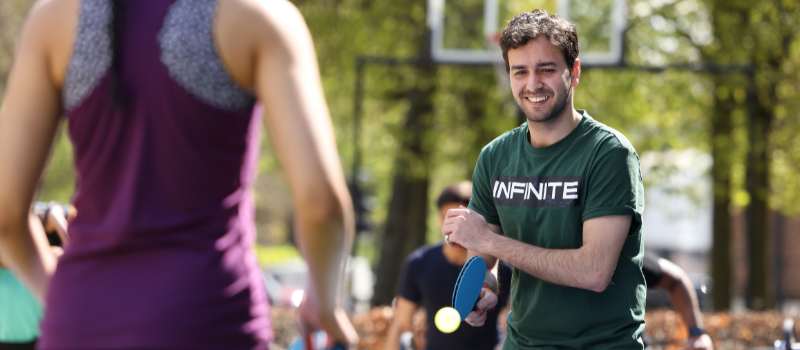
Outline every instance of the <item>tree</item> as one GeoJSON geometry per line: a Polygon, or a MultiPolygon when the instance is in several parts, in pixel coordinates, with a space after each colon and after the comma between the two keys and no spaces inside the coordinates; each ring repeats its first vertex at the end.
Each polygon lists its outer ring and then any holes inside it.
{"type": "MultiPolygon", "coordinates": [[[[794,33],[796,3],[783,0],[783,27],[755,25],[765,18],[781,18],[774,10],[778,2],[759,3],[715,0],[629,0],[630,17],[626,53],[627,62],[637,65],[686,64],[689,69],[660,71],[647,75],[638,70],[585,70],[575,103],[606,123],[626,133],[641,154],[650,150],[692,147],[708,151],[713,155],[714,209],[714,240],[712,265],[716,308],[727,308],[731,300],[730,210],[748,205],[745,176],[748,112],[746,67],[757,64],[751,56],[757,44],[769,49],[779,41],[773,32],[794,33]],[[743,22],[743,16],[754,16],[750,22],[743,22]]],[[[456,67],[425,68],[370,65],[366,70],[363,127],[363,168],[372,177],[378,204],[373,213],[380,245],[376,246],[380,281],[376,293],[376,301],[388,302],[402,257],[424,240],[426,230],[429,241],[440,239],[430,201],[431,194],[450,182],[469,176],[479,149],[492,138],[518,123],[506,88],[497,89],[491,69],[456,67]]],[[[407,3],[357,0],[299,1],[315,38],[326,92],[337,129],[337,137],[346,165],[353,154],[352,114],[354,62],[358,55],[404,58],[418,57],[423,52],[425,37],[425,1],[407,3]]],[[[797,75],[800,52],[796,43],[772,74],[782,73],[776,80],[776,104],[768,108],[774,112],[768,144],[768,177],[782,181],[752,181],[755,187],[767,188],[767,205],[787,211],[800,211],[800,182],[788,177],[798,171],[800,144],[793,132],[800,123],[787,112],[798,109],[797,75]]],[[[754,65],[755,95],[761,100],[771,79],[754,65]]],[[[582,41],[600,35],[600,31],[580,29],[582,41]]],[[[463,1],[463,16],[469,17],[475,1],[463,1]]],[[[457,27],[473,22],[450,22],[457,27]]],[[[574,2],[581,7],[591,2],[574,2]]],[[[766,66],[767,59],[757,59],[766,66]]]]}
{"type": "MultiPolygon", "coordinates": [[[[716,45],[712,58],[715,62],[738,63],[746,67],[742,79],[718,79],[715,83],[715,102],[714,124],[719,132],[712,137],[720,169],[715,174],[719,186],[715,186],[715,199],[720,199],[720,206],[730,203],[722,192],[730,178],[724,171],[724,167],[729,165],[729,158],[725,153],[730,137],[731,125],[728,119],[739,105],[745,112],[746,127],[745,188],[749,198],[746,210],[746,238],[748,257],[748,279],[746,295],[747,306],[754,309],[766,309],[775,307],[775,294],[773,276],[773,232],[770,222],[770,215],[773,210],[770,199],[776,196],[771,184],[772,155],[775,148],[781,146],[771,141],[775,120],[789,99],[779,94],[780,86],[796,84],[796,78],[783,73],[797,66],[797,61],[790,59],[791,46],[797,44],[800,14],[800,7],[796,2],[779,0],[756,2],[710,0],[716,45]],[[732,98],[738,93],[741,99],[732,98]]],[[[730,295],[726,295],[727,279],[720,279],[715,296],[715,304],[725,307],[729,306],[730,295]]],[[[725,270],[721,265],[731,260],[724,258],[724,252],[715,253],[715,272],[721,274],[725,270]]],[[[728,251],[729,244],[720,240],[718,249],[728,251]]],[[[726,229],[730,224],[714,221],[726,229]]],[[[727,209],[715,207],[715,213],[727,209]]]]}
{"type": "MultiPolygon", "coordinates": [[[[676,0],[648,9],[648,2],[637,2],[632,6],[656,27],[669,27],[668,40],[679,39],[690,47],[686,61],[693,61],[704,67],[711,78],[711,105],[709,130],[710,150],[714,160],[712,171],[714,200],[712,268],[714,284],[714,307],[720,309],[728,309],[731,299],[731,232],[730,214],[733,206],[746,206],[746,231],[749,269],[746,298],[749,307],[759,309],[774,307],[772,235],[769,219],[777,198],[788,197],[783,193],[776,193],[772,184],[773,154],[782,146],[772,141],[775,119],[787,120],[779,116],[798,93],[786,88],[796,85],[797,79],[785,72],[796,71],[797,61],[792,58],[792,46],[797,44],[798,3],[791,1],[770,1],[760,2],[709,0],[702,2],[686,0],[676,0]],[[694,21],[689,20],[693,15],[697,17],[694,21]],[[741,181],[738,168],[742,171],[741,181]]],[[[651,33],[639,39],[646,47],[657,48],[658,42],[651,33]]],[[[780,183],[785,187],[794,181],[782,178],[780,183]]],[[[674,54],[664,62],[676,62],[674,54]]],[[[682,51],[673,49],[673,53],[682,51]]]]}
{"type": "Polygon", "coordinates": [[[782,102],[777,89],[786,78],[783,73],[786,66],[791,65],[789,51],[798,38],[800,7],[796,2],[776,0],[748,3],[751,7],[743,14],[751,29],[746,34],[751,37],[752,47],[749,51],[749,60],[754,69],[749,73],[747,81],[748,143],[746,186],[750,197],[750,203],[747,209],[747,227],[748,245],[750,254],[749,275],[748,306],[755,309],[775,308],[776,303],[773,276],[774,267],[772,263],[773,235],[770,220],[771,207],[769,199],[771,190],[771,148],[775,146],[771,141],[776,113],[782,102]]]}

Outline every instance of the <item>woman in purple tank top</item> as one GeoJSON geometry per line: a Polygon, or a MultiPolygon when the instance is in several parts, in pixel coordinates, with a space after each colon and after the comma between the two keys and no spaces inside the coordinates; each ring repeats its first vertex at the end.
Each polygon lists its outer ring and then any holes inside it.
{"type": "Polygon", "coordinates": [[[307,325],[325,330],[336,341],[352,344],[357,338],[338,297],[353,230],[352,212],[324,98],[311,38],[301,15],[289,2],[245,0],[73,0],[51,1],[39,0],[28,17],[0,110],[0,253],[0,264],[11,269],[44,304],[40,349],[109,348],[183,348],[236,349],[267,348],[272,336],[264,290],[252,248],[255,234],[252,193],[258,154],[261,123],[265,126],[292,190],[299,246],[311,270],[307,298],[299,313],[307,325]],[[61,258],[55,259],[35,233],[42,230],[41,224],[31,218],[28,210],[60,120],[65,119],[74,150],[77,185],[73,203],[79,213],[70,226],[70,242],[61,258]],[[257,100],[264,106],[253,112],[257,100]]]}

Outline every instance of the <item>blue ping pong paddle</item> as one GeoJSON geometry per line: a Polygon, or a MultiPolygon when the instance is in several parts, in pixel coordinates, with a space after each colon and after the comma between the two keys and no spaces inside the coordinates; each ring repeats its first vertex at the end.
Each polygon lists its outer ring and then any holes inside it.
{"type": "Polygon", "coordinates": [[[462,268],[457,278],[453,291],[452,302],[453,306],[458,312],[463,321],[473,309],[480,295],[480,292],[484,282],[487,266],[484,260],[479,256],[472,256],[465,264],[462,268]]]}

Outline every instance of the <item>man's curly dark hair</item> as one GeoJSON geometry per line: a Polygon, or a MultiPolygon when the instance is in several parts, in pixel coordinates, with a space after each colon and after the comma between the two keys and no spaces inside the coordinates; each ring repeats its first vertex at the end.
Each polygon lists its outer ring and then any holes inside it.
{"type": "Polygon", "coordinates": [[[571,70],[579,53],[579,46],[578,37],[575,25],[556,15],[549,15],[546,10],[536,9],[532,11],[521,13],[510,20],[502,32],[500,40],[500,44],[507,72],[510,69],[508,61],[508,50],[518,48],[523,46],[540,35],[544,35],[552,44],[560,49],[567,65],[571,70]]]}

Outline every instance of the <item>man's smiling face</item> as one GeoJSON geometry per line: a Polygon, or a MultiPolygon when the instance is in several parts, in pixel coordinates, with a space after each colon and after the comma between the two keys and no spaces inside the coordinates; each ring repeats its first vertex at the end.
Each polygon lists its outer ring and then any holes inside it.
{"type": "MultiPolygon", "coordinates": [[[[576,75],[571,73],[559,48],[553,45],[545,36],[541,35],[529,41],[523,46],[508,50],[508,58],[510,81],[512,92],[517,103],[525,114],[529,122],[538,123],[543,123],[554,120],[559,116],[564,115],[567,106],[571,104],[571,90],[577,83],[580,69],[575,69],[576,75]]],[[[574,68],[578,68],[580,63],[576,60],[574,68]]]]}

